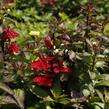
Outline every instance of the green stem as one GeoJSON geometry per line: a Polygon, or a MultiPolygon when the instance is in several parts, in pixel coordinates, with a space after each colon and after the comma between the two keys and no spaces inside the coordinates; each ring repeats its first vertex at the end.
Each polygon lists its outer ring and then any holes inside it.
{"type": "Polygon", "coordinates": [[[96,53],[94,53],[92,57],[92,65],[91,70],[93,73],[95,69],[96,59],[96,53]]]}

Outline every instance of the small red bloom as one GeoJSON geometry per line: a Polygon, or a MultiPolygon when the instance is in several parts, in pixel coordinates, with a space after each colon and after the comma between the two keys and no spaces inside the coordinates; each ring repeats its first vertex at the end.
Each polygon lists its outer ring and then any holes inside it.
{"type": "Polygon", "coordinates": [[[8,50],[9,52],[13,52],[18,53],[20,51],[20,47],[16,45],[16,42],[11,42],[13,43],[8,44],[8,50]]]}
{"type": "Polygon", "coordinates": [[[55,0],[41,0],[39,1],[43,4],[48,4],[48,3],[53,6],[55,2],[55,0]]]}
{"type": "Polygon", "coordinates": [[[72,71],[68,68],[62,67],[60,68],[56,67],[52,70],[54,70],[54,73],[58,73],[62,72],[63,73],[68,73],[72,71]]]}
{"type": "Polygon", "coordinates": [[[51,0],[49,1],[50,5],[52,5],[53,6],[55,2],[55,0],[51,0]]]}
{"type": "Polygon", "coordinates": [[[40,86],[46,86],[51,87],[52,85],[52,80],[49,78],[45,76],[37,76],[39,77],[35,77],[33,80],[33,82],[38,84],[40,86]]]}
{"type": "Polygon", "coordinates": [[[50,36],[46,36],[44,39],[45,44],[48,49],[52,49],[53,48],[53,44],[50,36]]]}
{"type": "Polygon", "coordinates": [[[7,41],[8,39],[15,38],[19,36],[19,34],[15,32],[13,28],[7,27],[9,28],[5,28],[3,29],[5,33],[4,34],[2,38],[4,41],[7,41]]]}
{"type": "Polygon", "coordinates": [[[48,2],[48,0],[41,0],[39,1],[43,4],[47,4],[48,2]]]}
{"type": "Polygon", "coordinates": [[[60,68],[57,67],[53,69],[54,71],[54,73],[59,73],[60,72],[60,68]]]}
{"type": "Polygon", "coordinates": [[[47,70],[50,66],[47,61],[41,60],[37,60],[39,61],[33,61],[31,65],[31,67],[36,69],[38,71],[43,70],[47,70]]]}
{"type": "Polygon", "coordinates": [[[67,68],[63,67],[63,69],[62,67],[60,71],[64,73],[68,73],[71,72],[70,68],[67,68]]]}

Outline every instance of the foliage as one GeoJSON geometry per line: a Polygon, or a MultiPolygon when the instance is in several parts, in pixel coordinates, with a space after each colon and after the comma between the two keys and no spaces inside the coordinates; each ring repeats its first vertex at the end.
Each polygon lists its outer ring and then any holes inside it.
{"type": "Polygon", "coordinates": [[[109,29],[108,8],[108,0],[101,1],[103,0],[74,0],[72,3],[72,0],[55,0],[54,4],[48,3],[51,1],[44,2],[42,4],[41,0],[22,0],[24,1],[18,0],[14,1],[9,0],[10,2],[1,1],[0,22],[0,83],[0,104],[2,109],[67,109],[108,109],[109,101],[109,73],[108,75],[109,67],[109,47],[108,49],[109,39],[108,37],[109,33],[109,29]]]}

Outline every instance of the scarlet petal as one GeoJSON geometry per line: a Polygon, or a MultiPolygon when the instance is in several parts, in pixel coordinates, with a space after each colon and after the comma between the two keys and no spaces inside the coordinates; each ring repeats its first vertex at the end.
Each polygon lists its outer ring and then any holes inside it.
{"type": "Polygon", "coordinates": [[[52,80],[45,76],[37,76],[39,77],[35,77],[33,80],[33,82],[38,84],[40,86],[46,86],[51,87],[52,85],[52,80]]]}
{"type": "Polygon", "coordinates": [[[13,43],[8,44],[8,50],[9,52],[13,52],[18,53],[20,51],[20,47],[18,46],[17,46],[16,42],[11,42],[13,43]]]}
{"type": "Polygon", "coordinates": [[[43,60],[39,60],[37,61],[33,61],[31,65],[31,67],[36,69],[38,71],[43,70],[47,70],[50,66],[47,61],[43,60]]]}
{"type": "Polygon", "coordinates": [[[19,34],[15,32],[13,28],[7,27],[9,28],[3,28],[4,32],[5,32],[2,38],[5,42],[6,41],[10,38],[15,38],[19,36],[19,34]]]}
{"type": "Polygon", "coordinates": [[[55,73],[59,73],[60,71],[60,69],[59,68],[55,68],[53,69],[55,73]]]}
{"type": "Polygon", "coordinates": [[[64,68],[64,66],[61,70],[61,72],[66,73],[70,72],[72,71],[68,68],[64,68]]]}
{"type": "Polygon", "coordinates": [[[40,0],[41,3],[44,4],[48,3],[48,0],[40,0]]]}

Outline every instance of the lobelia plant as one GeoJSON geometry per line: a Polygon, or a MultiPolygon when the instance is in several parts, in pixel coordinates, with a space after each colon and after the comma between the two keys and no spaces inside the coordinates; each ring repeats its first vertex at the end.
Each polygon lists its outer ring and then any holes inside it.
{"type": "MultiPolygon", "coordinates": [[[[1,20],[0,28],[0,59],[1,57],[0,64],[0,100],[1,108],[6,109],[8,108],[15,109],[51,109],[108,109],[109,105],[109,89],[108,91],[109,83],[109,73],[108,75],[109,67],[109,51],[108,47],[109,41],[108,37],[109,33],[109,22],[108,18],[104,14],[99,12],[96,3],[93,1],[89,0],[81,9],[76,17],[71,18],[64,13],[60,12],[59,11],[58,16],[52,17],[46,25],[47,27],[46,33],[45,37],[38,38],[40,31],[30,31],[30,38],[25,37],[25,43],[22,48],[16,44],[19,43],[16,38],[20,39],[19,34],[11,27],[14,24],[19,27],[19,23],[18,22],[22,22],[22,19],[25,19],[24,23],[28,23],[28,19],[24,17],[20,18],[21,12],[20,15],[18,10],[18,17],[16,22],[7,26],[3,23],[6,22],[5,16],[0,18],[5,20],[1,20]]],[[[49,4],[54,6],[54,1],[55,3],[58,1],[50,0],[39,0],[43,4],[49,4]]],[[[32,12],[35,10],[31,10],[32,12]]]]}
{"type": "Polygon", "coordinates": [[[14,105],[13,106],[14,109],[16,106],[22,109],[24,109],[24,91],[21,89],[10,88],[11,83],[10,85],[9,83],[13,81],[14,78],[11,73],[10,73],[9,72],[13,70],[12,66],[14,65],[10,65],[10,69],[8,66],[10,63],[10,59],[12,62],[14,58],[13,54],[14,55],[18,56],[16,55],[20,54],[20,48],[17,44],[15,40],[13,42],[12,40],[19,36],[19,34],[15,32],[13,28],[9,27],[5,27],[7,28],[2,28],[2,30],[0,34],[1,37],[0,42],[0,48],[1,46],[0,52],[1,56],[2,54],[1,58],[2,58],[0,62],[0,72],[1,70],[0,85],[1,92],[0,99],[0,104],[3,105],[12,104],[16,104],[14,105]],[[6,74],[6,73],[9,73],[10,74],[7,74],[7,77],[6,74]]]}
{"type": "MultiPolygon", "coordinates": [[[[46,45],[48,49],[47,54],[51,56],[55,56],[60,57],[69,64],[70,68],[74,67],[71,71],[70,76],[64,77],[61,76],[62,80],[61,82],[60,82],[62,86],[60,87],[65,90],[63,92],[61,89],[61,92],[66,94],[70,96],[69,99],[71,99],[69,106],[73,107],[84,108],[92,108],[97,109],[95,108],[104,109],[108,109],[108,73],[107,75],[108,67],[108,50],[107,48],[108,38],[106,35],[106,31],[107,21],[108,23],[107,17],[100,18],[96,11],[96,5],[93,4],[93,2],[89,1],[86,6],[83,7],[81,11],[80,16],[76,19],[73,20],[73,29],[72,27],[72,23],[67,23],[65,22],[70,22],[70,18],[67,16],[60,14],[60,16],[62,20],[58,19],[54,20],[55,21],[50,22],[50,27],[49,36],[45,37],[45,45],[46,45]],[[107,50],[107,53],[105,53],[105,50],[107,50]]],[[[46,77],[42,77],[36,78],[36,82],[33,78],[33,82],[35,82],[40,86],[44,86],[46,82],[43,81],[47,80],[47,86],[51,86],[51,84],[52,83],[50,78],[49,77],[48,81],[46,77]]],[[[54,71],[55,74],[57,71],[59,75],[61,72],[61,66],[58,70],[56,67],[56,72],[54,71]]],[[[49,67],[45,66],[45,70],[46,68],[48,69],[49,67]]],[[[61,109],[64,105],[58,105],[58,106],[62,106],[61,109]]],[[[52,64],[52,66],[52,71],[54,68],[52,64]]],[[[48,72],[48,76],[49,74],[51,72],[48,72]]],[[[51,91],[52,91],[52,87],[51,87],[51,91]]],[[[65,104],[64,107],[66,107],[65,104]]],[[[56,93],[58,92],[57,90],[56,93]]],[[[52,103],[51,106],[52,108],[52,103]]],[[[58,103],[59,104],[59,100],[58,103]]]]}

